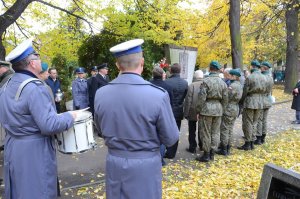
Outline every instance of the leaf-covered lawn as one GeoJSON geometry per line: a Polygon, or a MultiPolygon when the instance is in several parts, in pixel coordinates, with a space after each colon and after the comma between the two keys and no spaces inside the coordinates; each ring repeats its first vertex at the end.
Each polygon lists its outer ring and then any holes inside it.
{"type": "MultiPolygon", "coordinates": [[[[256,198],[257,193],[263,168],[266,163],[272,163],[287,169],[295,165],[300,163],[300,130],[291,130],[280,133],[268,139],[266,144],[258,147],[252,151],[240,151],[236,149],[232,149],[232,155],[227,157],[219,156],[215,156],[215,161],[210,163],[202,163],[192,160],[180,160],[175,163],[170,163],[163,168],[163,199],[186,199],[224,198],[229,199],[233,198],[242,199],[247,199],[256,198]]],[[[85,187],[79,189],[66,191],[62,194],[67,198],[71,197],[78,198],[105,198],[105,184],[95,186],[85,187]]],[[[300,173],[300,166],[293,168],[300,173]]]]}
{"type": "Polygon", "coordinates": [[[289,94],[285,93],[284,92],[284,86],[282,85],[275,85],[273,86],[272,95],[276,98],[276,102],[287,100],[289,100],[293,98],[292,94],[290,92],[289,94]]]}
{"type": "MultiPolygon", "coordinates": [[[[221,156],[216,156],[215,161],[207,164],[194,161],[185,161],[183,160],[169,165],[163,169],[164,178],[163,185],[163,198],[172,199],[190,198],[192,199],[197,198],[201,199],[206,198],[239,198],[256,198],[257,193],[264,165],[267,163],[272,163],[285,168],[290,168],[300,162],[300,131],[294,131],[282,132],[274,137],[264,145],[257,147],[252,151],[242,151],[234,149],[231,155],[227,157],[221,156]]],[[[294,169],[297,169],[299,173],[300,171],[299,167],[294,169]]]]}

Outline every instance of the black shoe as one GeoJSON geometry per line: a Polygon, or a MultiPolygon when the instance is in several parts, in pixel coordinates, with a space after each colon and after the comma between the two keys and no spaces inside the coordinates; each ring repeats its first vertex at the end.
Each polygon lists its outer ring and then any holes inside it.
{"type": "Polygon", "coordinates": [[[254,150],[255,149],[254,145],[254,141],[252,141],[251,140],[250,145],[251,150],[254,150]]]}
{"type": "Polygon", "coordinates": [[[264,133],[261,137],[261,143],[264,144],[265,142],[266,133],[265,135],[264,133]]]}
{"type": "Polygon", "coordinates": [[[246,143],[242,146],[238,147],[239,150],[251,150],[251,147],[250,142],[244,142],[246,143]]]}
{"type": "Polygon", "coordinates": [[[223,146],[223,144],[220,148],[220,150],[219,148],[216,152],[216,154],[221,155],[227,156],[227,146],[223,146]]]}
{"type": "Polygon", "coordinates": [[[169,159],[174,159],[175,156],[171,156],[171,155],[166,154],[165,153],[164,158],[169,159]]]}
{"type": "Polygon", "coordinates": [[[186,148],[186,151],[190,153],[196,153],[196,149],[194,149],[186,148]]]}
{"type": "Polygon", "coordinates": [[[209,162],[210,160],[210,153],[206,152],[204,152],[203,156],[195,158],[195,160],[202,162],[209,162]]]}
{"type": "Polygon", "coordinates": [[[227,145],[227,155],[230,155],[230,151],[231,147],[230,145],[227,145]]]}
{"type": "Polygon", "coordinates": [[[212,148],[210,151],[210,160],[214,161],[212,160],[214,160],[214,156],[215,152],[212,148]]]}
{"type": "Polygon", "coordinates": [[[254,142],[255,145],[262,145],[261,138],[261,136],[256,136],[256,140],[254,142]]]}

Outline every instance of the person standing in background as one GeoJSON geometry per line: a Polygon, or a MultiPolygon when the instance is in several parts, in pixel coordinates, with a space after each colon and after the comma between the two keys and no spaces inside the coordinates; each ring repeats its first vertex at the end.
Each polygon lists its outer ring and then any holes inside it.
{"type": "Polygon", "coordinates": [[[261,113],[263,109],[263,97],[265,90],[266,83],[266,79],[260,70],[261,64],[256,60],[251,61],[252,70],[251,74],[247,78],[244,85],[242,98],[240,102],[243,106],[242,121],[242,127],[244,135],[245,143],[241,146],[237,148],[240,150],[254,150],[254,141],[256,140],[257,126],[258,120],[261,113]]]}
{"type": "Polygon", "coordinates": [[[270,72],[271,64],[268,62],[262,62],[261,65],[261,73],[265,76],[266,80],[265,91],[263,97],[263,109],[259,117],[257,127],[257,132],[256,139],[254,143],[254,144],[259,145],[264,144],[267,133],[267,119],[269,110],[272,106],[272,102],[271,98],[272,94],[273,80],[272,75],[270,72]]]}
{"type": "MultiPolygon", "coordinates": [[[[165,82],[163,79],[165,75],[165,73],[163,69],[159,67],[155,67],[152,72],[153,76],[153,78],[150,82],[155,85],[160,87],[164,89],[168,92],[170,100],[170,104],[172,107],[173,99],[173,92],[171,87],[167,84],[165,82]]],[[[165,154],[166,147],[162,144],[160,148],[162,159],[162,165],[164,166],[166,164],[163,158],[165,154]]]]}
{"type": "Polygon", "coordinates": [[[90,91],[91,91],[89,95],[90,101],[90,109],[93,114],[94,114],[94,102],[96,91],[100,88],[106,85],[107,85],[110,80],[108,74],[108,64],[106,63],[104,63],[99,66],[98,67],[98,73],[93,79],[92,77],[91,83],[91,87],[90,91]]]}
{"type": "Polygon", "coordinates": [[[201,85],[198,98],[197,109],[198,117],[199,115],[200,134],[203,146],[204,155],[200,157],[198,157],[195,159],[201,162],[206,162],[213,161],[215,152],[217,149],[220,139],[220,127],[223,113],[228,102],[227,86],[225,82],[219,77],[221,66],[217,61],[211,61],[209,68],[210,72],[209,76],[204,79],[201,85]]]}
{"type": "Polygon", "coordinates": [[[216,153],[220,155],[225,155],[225,156],[230,154],[230,150],[232,143],[232,136],[234,124],[235,121],[238,116],[239,112],[239,102],[242,96],[243,89],[239,79],[241,76],[240,70],[238,69],[231,69],[229,72],[229,77],[228,77],[231,81],[230,85],[228,87],[228,103],[225,109],[223,114],[222,119],[220,130],[220,138],[221,144],[220,142],[221,148],[216,153]]]}
{"type": "MultiPolygon", "coordinates": [[[[49,77],[45,81],[50,87],[53,93],[53,96],[56,98],[57,97],[55,97],[57,93],[61,92],[61,85],[59,80],[58,79],[58,74],[56,69],[55,68],[51,68],[47,71],[49,72],[49,77]]],[[[60,113],[61,111],[60,103],[59,99],[56,99],[55,100],[55,102],[57,113],[60,113]]]]}
{"type": "MultiPolygon", "coordinates": [[[[91,69],[91,78],[90,76],[87,80],[87,84],[89,97],[89,105],[90,107],[93,106],[93,102],[92,89],[92,83],[93,77],[95,77],[98,73],[98,68],[97,66],[93,66],[91,69]]],[[[91,107],[90,110],[91,112],[91,107]]]]}
{"type": "Polygon", "coordinates": [[[14,73],[14,71],[10,68],[10,64],[9,62],[1,61],[0,62],[0,89],[3,86],[14,73]]]}
{"type": "MultiPolygon", "coordinates": [[[[181,127],[181,122],[183,119],[183,103],[188,90],[188,85],[187,81],[181,78],[180,77],[181,67],[177,62],[170,67],[171,76],[167,79],[164,81],[172,88],[173,94],[173,104],[172,108],[173,112],[177,125],[179,132],[181,127]]],[[[176,156],[176,154],[178,146],[178,142],[176,142],[173,146],[169,147],[167,147],[167,152],[166,150],[165,158],[172,159],[176,156]]]]}
{"type": "Polygon", "coordinates": [[[72,81],[72,88],[73,104],[74,110],[77,110],[87,108],[89,105],[89,99],[88,94],[87,81],[85,78],[85,69],[81,67],[78,67],[75,71],[77,77],[76,79],[72,81]]]}
{"type": "MultiPolygon", "coordinates": [[[[188,135],[189,147],[185,149],[187,150],[185,151],[192,153],[196,153],[197,142],[196,141],[197,119],[198,121],[197,114],[197,106],[198,96],[200,89],[200,87],[203,82],[203,78],[204,76],[202,71],[201,70],[197,70],[194,74],[194,81],[193,83],[189,85],[187,94],[184,101],[184,116],[188,121],[189,137],[188,135]]],[[[201,128],[198,124],[198,145],[201,151],[202,149],[202,142],[200,138],[199,128],[200,129],[201,128]]]]}

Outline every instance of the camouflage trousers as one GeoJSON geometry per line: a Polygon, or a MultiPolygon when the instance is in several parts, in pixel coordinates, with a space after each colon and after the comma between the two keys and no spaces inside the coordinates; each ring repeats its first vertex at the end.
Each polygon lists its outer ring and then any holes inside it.
{"type": "Polygon", "coordinates": [[[256,139],[257,125],[259,117],[262,111],[262,109],[244,109],[242,116],[242,127],[246,143],[247,142],[255,141],[256,139]]]}
{"type": "Polygon", "coordinates": [[[220,137],[221,145],[225,146],[230,145],[232,145],[232,137],[233,127],[236,120],[236,117],[228,116],[223,114],[222,119],[220,131],[220,137]]]}
{"type": "Polygon", "coordinates": [[[210,152],[211,149],[215,151],[216,151],[220,140],[220,134],[221,116],[208,116],[200,115],[199,121],[198,123],[200,131],[200,138],[202,141],[202,145],[204,152],[210,152]]]}
{"type": "Polygon", "coordinates": [[[263,109],[261,112],[260,116],[259,117],[257,127],[257,131],[256,135],[259,136],[266,135],[267,133],[267,120],[269,109],[263,109]]]}

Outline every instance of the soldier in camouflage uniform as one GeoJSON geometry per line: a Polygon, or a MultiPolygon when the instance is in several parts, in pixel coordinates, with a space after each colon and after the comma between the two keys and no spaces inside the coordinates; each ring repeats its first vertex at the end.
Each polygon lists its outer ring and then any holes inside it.
{"type": "Polygon", "coordinates": [[[221,139],[221,148],[219,151],[215,152],[220,155],[225,155],[225,156],[230,154],[230,149],[232,142],[232,135],[234,123],[237,117],[238,117],[239,109],[239,102],[242,96],[243,89],[239,79],[241,76],[240,70],[236,69],[232,69],[229,71],[231,83],[229,87],[228,88],[228,103],[225,109],[222,117],[221,128],[220,141],[221,139]]]}
{"type": "Polygon", "coordinates": [[[264,108],[259,118],[257,128],[257,133],[256,138],[257,138],[254,144],[259,145],[263,144],[265,142],[265,138],[267,133],[267,118],[270,107],[271,109],[272,104],[271,95],[273,84],[273,79],[271,74],[270,73],[269,69],[271,68],[271,64],[268,62],[262,62],[261,67],[262,74],[264,75],[266,79],[265,92],[263,98],[264,98],[263,103],[264,108]]]}
{"type": "Polygon", "coordinates": [[[242,127],[245,139],[245,144],[237,149],[244,150],[254,150],[254,141],[256,140],[257,124],[260,114],[263,108],[263,98],[265,91],[266,80],[265,76],[261,74],[260,67],[260,63],[256,60],[251,62],[252,67],[253,67],[251,75],[249,75],[245,82],[244,89],[243,87],[243,92],[242,101],[244,110],[242,116],[242,127]]]}
{"type": "Polygon", "coordinates": [[[196,160],[203,162],[207,162],[214,159],[214,154],[217,149],[218,144],[220,139],[220,132],[221,118],[223,114],[224,107],[226,107],[228,99],[227,92],[227,86],[225,82],[219,77],[219,71],[221,68],[220,64],[216,61],[212,61],[210,64],[210,73],[208,77],[206,77],[200,87],[197,106],[197,112],[199,116],[200,135],[202,142],[204,154],[202,157],[197,157],[196,160]]]}

